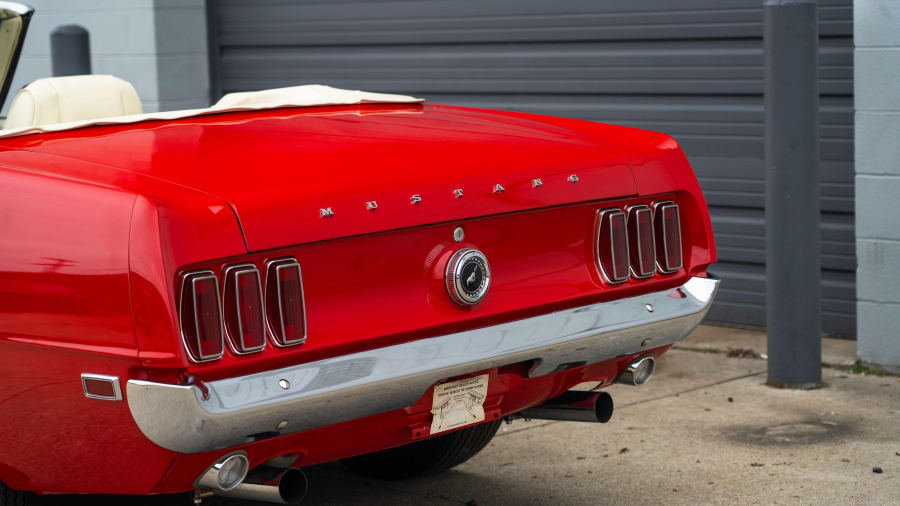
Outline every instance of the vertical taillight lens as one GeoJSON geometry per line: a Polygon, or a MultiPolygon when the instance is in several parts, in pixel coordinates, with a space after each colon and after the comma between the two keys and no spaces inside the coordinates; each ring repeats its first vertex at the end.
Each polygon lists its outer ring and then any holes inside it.
{"type": "Polygon", "coordinates": [[[622,283],[629,277],[629,261],[628,244],[625,213],[618,209],[606,209],[598,212],[597,227],[596,254],[599,270],[605,282],[610,283],[622,283]]]}
{"type": "Polygon", "coordinates": [[[646,278],[652,276],[656,271],[656,256],[652,214],[652,210],[647,206],[643,205],[629,206],[627,222],[629,239],[629,246],[632,275],[636,278],[646,278]]]}
{"type": "Polygon", "coordinates": [[[226,332],[233,351],[237,354],[244,354],[263,350],[266,342],[261,283],[258,270],[253,265],[240,265],[226,268],[224,289],[225,293],[224,306],[226,332]]]}
{"type": "Polygon", "coordinates": [[[665,273],[673,273],[682,268],[682,251],[679,207],[671,201],[654,203],[655,238],[656,244],[656,259],[659,270],[665,273]]]}
{"type": "Polygon", "coordinates": [[[305,312],[301,273],[299,264],[293,259],[283,259],[270,262],[268,266],[266,288],[266,309],[267,319],[274,343],[278,346],[287,346],[301,344],[306,340],[306,327],[305,312]]]}
{"type": "Polygon", "coordinates": [[[182,277],[182,285],[180,307],[180,316],[182,336],[191,360],[195,362],[204,362],[220,358],[224,352],[224,342],[222,318],[217,277],[210,271],[200,271],[186,274],[182,277]]]}

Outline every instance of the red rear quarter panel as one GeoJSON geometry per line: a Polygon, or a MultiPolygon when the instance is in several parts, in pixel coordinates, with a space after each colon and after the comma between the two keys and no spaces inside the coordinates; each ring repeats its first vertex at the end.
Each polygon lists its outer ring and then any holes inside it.
{"type": "Polygon", "coordinates": [[[246,252],[235,217],[226,203],[197,192],[102,165],[23,151],[1,151],[0,156],[0,237],[4,238],[0,258],[0,454],[0,480],[17,489],[68,492],[150,493],[172,460],[174,454],[149,442],[135,425],[126,403],[86,399],[80,380],[81,373],[108,374],[122,379],[147,377],[141,363],[185,363],[174,336],[177,327],[170,314],[172,265],[246,252]]]}
{"type": "Polygon", "coordinates": [[[158,449],[146,444],[124,404],[86,399],[83,393],[79,374],[86,372],[128,377],[138,364],[129,292],[128,241],[134,194],[89,182],[67,180],[0,167],[0,237],[4,238],[0,259],[0,372],[0,479],[12,487],[29,490],[151,490],[158,478],[151,476],[164,470],[171,459],[158,449]],[[113,482],[109,473],[59,472],[66,469],[120,469],[122,480],[113,482]],[[129,465],[138,459],[146,463],[149,473],[129,465]]]}

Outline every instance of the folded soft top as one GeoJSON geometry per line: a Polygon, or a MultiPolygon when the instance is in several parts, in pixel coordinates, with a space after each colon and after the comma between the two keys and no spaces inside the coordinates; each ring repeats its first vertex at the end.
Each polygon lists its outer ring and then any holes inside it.
{"type": "Polygon", "coordinates": [[[109,117],[0,130],[0,138],[6,138],[41,133],[55,132],[97,125],[127,124],[155,120],[172,120],[220,113],[294,107],[300,107],[378,103],[423,103],[424,99],[401,95],[366,92],[357,90],[345,90],[322,85],[304,85],[291,87],[250,92],[233,93],[226,95],[211,107],[207,108],[160,112],[109,117]]]}

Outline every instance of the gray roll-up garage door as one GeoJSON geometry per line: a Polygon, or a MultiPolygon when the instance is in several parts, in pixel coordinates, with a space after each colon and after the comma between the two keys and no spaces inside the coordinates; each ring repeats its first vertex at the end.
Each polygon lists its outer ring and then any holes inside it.
{"type": "MultiPolygon", "coordinates": [[[[213,94],[315,83],[345,88],[414,94],[434,102],[526,111],[600,121],[668,132],[681,143],[697,172],[711,208],[720,261],[714,269],[724,280],[718,300],[710,313],[710,320],[755,325],[765,324],[762,0],[631,0],[627,2],[591,0],[552,2],[540,0],[410,1],[308,1],[209,1],[213,94]]],[[[837,334],[855,335],[855,266],[853,198],[852,0],[820,0],[822,283],[823,330],[837,334]]]]}

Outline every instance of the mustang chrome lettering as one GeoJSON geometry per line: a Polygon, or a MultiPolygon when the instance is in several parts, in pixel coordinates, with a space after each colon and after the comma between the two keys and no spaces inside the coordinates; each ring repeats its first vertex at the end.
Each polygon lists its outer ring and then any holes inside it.
{"type": "Polygon", "coordinates": [[[541,179],[539,178],[537,178],[532,180],[532,188],[537,188],[543,186],[543,183],[541,179]]]}
{"type": "Polygon", "coordinates": [[[568,177],[568,182],[573,183],[578,183],[579,181],[579,179],[577,175],[573,174],[569,176],[568,177]]]}
{"type": "Polygon", "coordinates": [[[496,184],[493,189],[492,192],[492,193],[497,194],[502,193],[506,190],[505,189],[502,185],[498,184],[496,184]]]}
{"type": "Polygon", "coordinates": [[[411,205],[415,205],[419,204],[422,200],[421,196],[418,194],[414,194],[410,197],[410,201],[411,205]]]}
{"type": "Polygon", "coordinates": [[[453,190],[453,193],[457,199],[459,199],[463,197],[463,190],[461,189],[457,189],[453,190]]]}
{"type": "Polygon", "coordinates": [[[331,217],[335,214],[334,213],[331,207],[326,207],[328,208],[321,208],[320,211],[320,218],[326,218],[331,217]]]}
{"type": "Polygon", "coordinates": [[[376,210],[378,207],[378,205],[376,201],[369,201],[365,203],[366,207],[367,210],[372,211],[376,210]]]}

